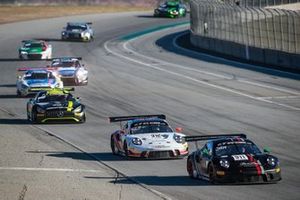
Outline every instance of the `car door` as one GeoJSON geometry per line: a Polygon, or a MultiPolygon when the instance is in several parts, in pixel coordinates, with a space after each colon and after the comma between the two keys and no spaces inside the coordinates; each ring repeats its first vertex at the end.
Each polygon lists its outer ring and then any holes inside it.
{"type": "Polygon", "coordinates": [[[199,164],[200,162],[200,169],[202,174],[204,175],[208,175],[208,171],[209,163],[211,162],[212,156],[213,143],[211,142],[207,142],[203,149],[201,149],[200,155],[201,153],[200,159],[201,157],[199,164]]]}

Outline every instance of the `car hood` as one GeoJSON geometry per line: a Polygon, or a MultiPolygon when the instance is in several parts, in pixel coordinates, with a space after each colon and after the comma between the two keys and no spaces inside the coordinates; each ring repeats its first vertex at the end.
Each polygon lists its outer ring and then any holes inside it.
{"type": "Polygon", "coordinates": [[[73,29],[71,30],[66,30],[67,33],[81,33],[85,31],[83,30],[77,29],[73,29]]]}
{"type": "Polygon", "coordinates": [[[55,84],[56,80],[54,79],[31,79],[23,81],[29,86],[32,87],[40,87],[47,86],[55,84]]]}
{"type": "Polygon", "coordinates": [[[254,155],[250,154],[238,154],[234,155],[224,156],[219,157],[219,160],[224,159],[228,160],[230,163],[236,166],[247,167],[255,167],[256,165],[263,166],[265,165],[267,161],[266,161],[268,157],[272,157],[274,156],[263,154],[258,154],[254,155]]]}
{"type": "Polygon", "coordinates": [[[42,52],[42,48],[40,47],[35,47],[33,48],[21,48],[21,51],[25,51],[29,53],[38,53],[42,52]]]}
{"type": "Polygon", "coordinates": [[[165,132],[160,133],[156,133],[138,134],[131,135],[129,136],[129,140],[130,140],[134,138],[139,138],[141,141],[142,139],[143,146],[149,148],[168,148],[175,144],[179,144],[174,139],[174,134],[177,134],[182,135],[182,134],[171,132],[165,132]]]}
{"type": "MultiPolygon", "coordinates": [[[[37,105],[46,110],[47,109],[65,108],[67,108],[69,104],[69,102],[67,101],[51,101],[49,102],[37,103],[37,105]]],[[[77,102],[75,102],[73,101],[72,109],[77,108],[80,104],[77,102]]]]}

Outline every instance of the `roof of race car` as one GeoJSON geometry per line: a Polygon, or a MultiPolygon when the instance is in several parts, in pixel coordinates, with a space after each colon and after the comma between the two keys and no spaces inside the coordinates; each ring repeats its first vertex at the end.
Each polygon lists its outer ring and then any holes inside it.
{"type": "Polygon", "coordinates": [[[70,26],[77,26],[86,27],[90,24],[92,23],[82,22],[68,22],[67,25],[70,26]]]}
{"type": "Polygon", "coordinates": [[[50,95],[60,95],[69,94],[70,93],[69,90],[65,89],[58,88],[54,88],[45,92],[47,93],[45,94],[50,95]]]}
{"type": "Polygon", "coordinates": [[[78,57],[59,57],[61,58],[56,58],[52,59],[52,62],[61,62],[76,61],[82,59],[78,57]]]}
{"type": "Polygon", "coordinates": [[[52,73],[52,72],[46,69],[45,70],[41,69],[33,70],[35,69],[31,69],[27,71],[26,70],[26,74],[41,73],[46,73],[44,74],[48,73],[52,73]]]}
{"type": "Polygon", "coordinates": [[[28,44],[36,44],[34,43],[39,44],[40,44],[44,42],[45,41],[39,40],[24,40],[21,42],[28,44]]]}
{"type": "Polygon", "coordinates": [[[211,141],[215,144],[218,145],[228,145],[232,144],[245,143],[254,143],[251,140],[238,137],[230,137],[226,138],[222,138],[210,140],[211,141]]]}
{"type": "Polygon", "coordinates": [[[158,118],[147,118],[143,119],[138,119],[130,120],[129,119],[128,124],[134,124],[144,122],[162,122],[167,123],[166,120],[165,120],[158,118]]]}

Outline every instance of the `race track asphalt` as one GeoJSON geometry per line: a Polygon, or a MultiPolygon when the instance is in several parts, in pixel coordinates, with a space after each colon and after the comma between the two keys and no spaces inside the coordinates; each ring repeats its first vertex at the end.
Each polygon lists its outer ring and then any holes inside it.
{"type": "MultiPolygon", "coordinates": [[[[188,200],[201,199],[299,199],[300,177],[299,167],[300,163],[300,138],[300,75],[237,63],[185,50],[177,46],[175,39],[188,29],[188,24],[155,31],[144,31],[167,24],[188,21],[188,19],[167,19],[153,18],[150,13],[131,13],[105,14],[47,19],[0,25],[0,109],[14,116],[15,120],[0,119],[1,124],[9,123],[13,126],[27,126],[25,109],[27,98],[19,98],[15,96],[16,69],[21,66],[44,66],[46,61],[19,61],[17,50],[22,40],[33,38],[46,39],[53,45],[53,57],[64,56],[81,56],[89,71],[89,84],[85,87],[76,87],[75,92],[87,107],[87,122],[83,124],[66,124],[34,125],[42,129],[46,130],[81,149],[107,165],[123,173],[149,188],[161,192],[163,197],[188,200]],[[186,159],[149,161],[141,160],[130,160],[111,154],[109,141],[111,132],[118,128],[118,124],[109,124],[107,118],[111,116],[147,114],[156,114],[164,113],[173,127],[182,127],[184,133],[189,135],[243,132],[260,147],[270,147],[274,155],[278,156],[281,162],[283,180],[277,184],[225,185],[211,185],[204,181],[189,179],[185,168],[186,159]],[[60,30],[69,21],[92,21],[97,38],[90,43],[60,41],[60,30]],[[130,37],[125,37],[133,33],[137,33],[130,37]]],[[[60,152],[48,155],[54,157],[78,159],[82,158],[79,152],[60,152]]],[[[102,177],[90,176],[91,179],[99,179],[102,177]]],[[[134,184],[125,180],[123,184],[134,184]]],[[[191,145],[191,151],[195,146],[191,145]]]]}

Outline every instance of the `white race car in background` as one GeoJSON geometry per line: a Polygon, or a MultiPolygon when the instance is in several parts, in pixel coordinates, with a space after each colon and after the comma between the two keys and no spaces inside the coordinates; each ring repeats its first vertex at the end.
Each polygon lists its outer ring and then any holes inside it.
{"type": "Polygon", "coordinates": [[[49,69],[53,71],[56,75],[60,77],[66,87],[66,85],[72,86],[71,85],[79,86],[77,85],[87,85],[88,83],[88,72],[86,68],[83,64],[80,63],[81,57],[61,57],[59,58],[54,58],[49,69]]]}
{"type": "Polygon", "coordinates": [[[63,88],[63,83],[60,79],[59,77],[58,77],[46,68],[19,68],[18,71],[22,71],[26,72],[21,76],[18,76],[17,83],[16,81],[17,91],[17,95],[20,96],[24,97],[31,94],[35,94],[39,92],[40,91],[46,90],[50,90],[54,88],[63,88]]]}
{"type": "Polygon", "coordinates": [[[86,41],[90,41],[94,39],[94,32],[92,28],[89,26],[93,23],[89,22],[88,23],[74,22],[68,22],[66,27],[64,27],[64,29],[61,34],[61,39],[64,40],[77,40],[86,41]]]}
{"type": "Polygon", "coordinates": [[[188,145],[184,139],[185,134],[179,133],[182,130],[178,127],[174,133],[173,129],[169,125],[165,119],[166,119],[165,115],[142,115],[140,116],[133,116],[111,117],[109,118],[110,122],[121,122],[125,121],[125,124],[121,125],[121,129],[116,131],[111,134],[111,147],[113,154],[120,154],[130,157],[156,159],[181,158],[188,155],[188,145]]]}

